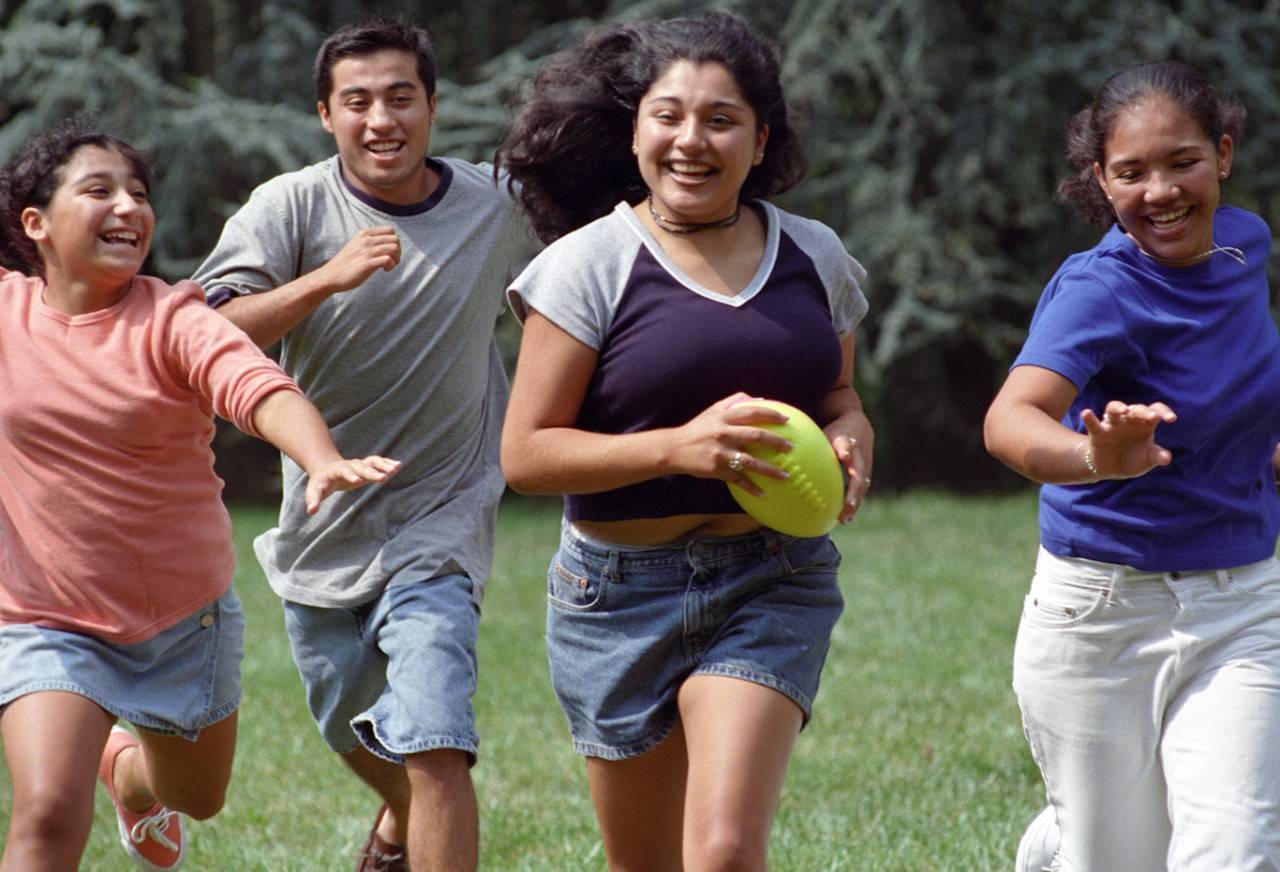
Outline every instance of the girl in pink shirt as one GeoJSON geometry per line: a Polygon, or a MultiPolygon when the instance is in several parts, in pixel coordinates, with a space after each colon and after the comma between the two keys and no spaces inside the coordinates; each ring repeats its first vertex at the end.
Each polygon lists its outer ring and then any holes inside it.
{"type": "Polygon", "coordinates": [[[91,827],[95,772],[115,803],[123,845],[146,868],[177,869],[185,854],[179,812],[206,819],[222,808],[234,751],[244,621],[231,582],[234,566],[230,527],[210,449],[214,413],[273,443],[308,471],[306,504],[313,513],[328,493],[386,480],[399,465],[378,455],[353,461],[341,458],[318,412],[285,374],[230,322],[208,309],[198,286],[140,276],[154,226],[146,164],[129,145],[71,121],[35,137],[0,174],[0,260],[22,271],[0,270],[0,732],[14,797],[0,872],[75,868],[91,827]],[[120,717],[139,727],[138,737],[114,725],[120,717]]]}

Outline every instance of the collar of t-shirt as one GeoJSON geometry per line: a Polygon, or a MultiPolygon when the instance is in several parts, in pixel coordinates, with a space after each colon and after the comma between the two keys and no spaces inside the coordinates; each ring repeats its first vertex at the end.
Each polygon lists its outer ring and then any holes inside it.
{"type": "Polygon", "coordinates": [[[439,183],[433,192],[422,201],[412,204],[393,204],[373,196],[357,188],[348,180],[342,167],[341,159],[338,160],[339,174],[347,190],[356,198],[370,207],[387,214],[399,217],[407,217],[421,214],[431,209],[442,200],[450,185],[453,173],[448,164],[428,156],[425,160],[426,166],[437,173],[440,178],[439,183]]]}

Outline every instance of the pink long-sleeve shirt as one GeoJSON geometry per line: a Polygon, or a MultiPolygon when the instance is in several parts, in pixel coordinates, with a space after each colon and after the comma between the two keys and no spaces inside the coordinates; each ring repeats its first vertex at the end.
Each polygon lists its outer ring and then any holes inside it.
{"type": "Polygon", "coordinates": [[[221,596],[230,587],[234,565],[229,516],[220,499],[222,483],[213,470],[214,413],[254,436],[253,411],[260,399],[279,389],[298,390],[291,380],[234,325],[207,307],[199,287],[187,281],[173,286],[139,275],[123,299],[105,310],[70,316],[43,303],[43,280],[0,270],[0,623],[26,623],[86,633],[120,645],[144,641],[221,596]]]}

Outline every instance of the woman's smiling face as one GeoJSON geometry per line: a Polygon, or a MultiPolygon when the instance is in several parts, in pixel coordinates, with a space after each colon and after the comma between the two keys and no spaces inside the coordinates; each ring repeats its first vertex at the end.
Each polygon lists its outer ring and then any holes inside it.
{"type": "Polygon", "coordinates": [[[1187,266],[1198,262],[1213,246],[1213,216],[1219,203],[1221,182],[1230,171],[1233,149],[1232,139],[1224,134],[1216,144],[1190,115],[1169,98],[1157,96],[1137,102],[1118,113],[1106,138],[1103,163],[1094,165],[1094,176],[1110,200],[1122,227],[1148,255],[1168,266],[1187,266]]]}
{"type": "Polygon", "coordinates": [[[759,121],[728,69],[719,63],[678,60],[653,82],[638,106],[633,142],[640,173],[654,197],[654,205],[662,215],[676,221],[707,222],[728,217],[737,209],[739,193],[752,167],[760,162],[769,131],[759,121]]]}

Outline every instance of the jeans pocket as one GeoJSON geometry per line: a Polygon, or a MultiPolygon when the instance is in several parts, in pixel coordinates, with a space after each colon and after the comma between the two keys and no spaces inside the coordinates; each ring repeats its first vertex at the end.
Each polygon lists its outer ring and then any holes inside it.
{"type": "Polygon", "coordinates": [[[790,575],[810,573],[833,573],[838,570],[841,563],[841,553],[828,536],[809,539],[796,539],[786,543],[779,549],[778,555],[783,564],[785,574],[790,575]]]}
{"type": "Polygon", "coordinates": [[[549,603],[560,609],[578,612],[591,611],[600,607],[604,600],[605,584],[601,573],[592,571],[591,567],[582,564],[562,552],[554,559],[547,573],[549,603]]]}
{"type": "Polygon", "coordinates": [[[1030,591],[1024,601],[1023,618],[1028,623],[1044,629],[1061,629],[1082,625],[1098,612],[1107,599],[1107,590],[1101,587],[1061,580],[1038,573],[1033,578],[1030,591]]]}

